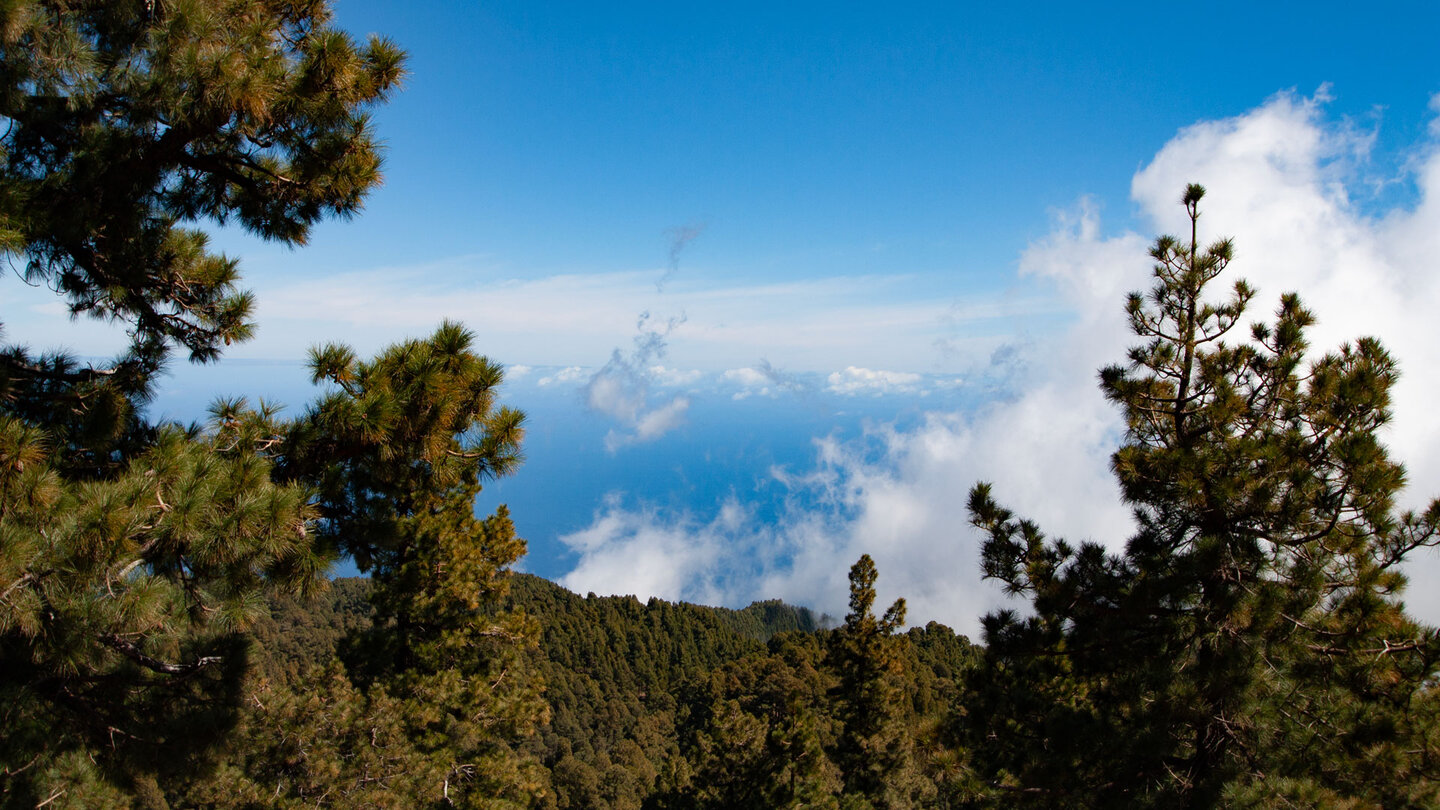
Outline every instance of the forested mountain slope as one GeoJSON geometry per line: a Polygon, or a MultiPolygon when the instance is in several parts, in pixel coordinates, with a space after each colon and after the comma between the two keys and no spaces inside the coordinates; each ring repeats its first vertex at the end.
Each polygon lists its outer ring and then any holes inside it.
{"type": "MultiPolygon", "coordinates": [[[[831,715],[840,680],[828,650],[840,630],[824,628],[830,619],[773,599],[736,610],[629,597],[581,596],[533,575],[515,574],[507,607],[540,621],[540,644],[531,663],[544,683],[549,715],[536,734],[520,743],[521,752],[543,764],[549,776],[544,805],[558,807],[720,806],[742,799],[736,788],[752,791],[791,773],[768,772],[787,763],[766,753],[765,739],[794,733],[796,724],[809,724],[819,758],[836,743],[840,724],[831,715]],[[739,717],[751,733],[745,740],[734,738],[739,717]]],[[[286,596],[275,598],[254,631],[259,678],[280,691],[307,692],[335,666],[334,661],[370,625],[369,580],[337,579],[327,591],[309,602],[286,596]]],[[[896,685],[910,698],[895,705],[908,737],[934,739],[961,673],[973,663],[977,650],[966,640],[938,624],[897,635],[901,678],[896,685]]],[[[820,786],[828,794],[841,786],[834,768],[819,768],[820,786]]]]}

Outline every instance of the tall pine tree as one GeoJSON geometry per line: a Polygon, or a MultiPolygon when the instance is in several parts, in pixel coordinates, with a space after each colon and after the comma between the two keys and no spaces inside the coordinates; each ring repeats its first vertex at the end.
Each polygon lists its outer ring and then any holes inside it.
{"type": "Polygon", "coordinates": [[[897,599],[879,618],[874,613],[876,569],[868,554],[860,557],[850,570],[849,610],[844,623],[829,636],[828,664],[838,681],[832,692],[833,710],[840,728],[831,757],[842,774],[844,799],[841,807],[898,809],[914,807],[923,788],[913,760],[913,741],[907,727],[910,721],[909,696],[904,692],[906,637],[897,635],[905,620],[905,600],[897,599]]]}
{"type": "Polygon", "coordinates": [[[1377,341],[1367,337],[1311,360],[1304,334],[1314,319],[1294,294],[1282,296],[1274,324],[1254,324],[1246,341],[1233,339],[1254,291],[1242,281],[1218,304],[1205,294],[1233,257],[1228,239],[1201,248],[1197,235],[1202,187],[1192,184],[1182,197],[1192,225],[1189,238],[1161,237],[1151,250],[1156,284],[1148,295],[1132,294],[1126,310],[1139,342],[1126,363],[1102,370],[1101,388],[1126,414],[1126,442],[1113,456],[1113,468],[1139,527],[1121,555],[1109,554],[1097,544],[1054,541],[995,502],[987,485],[977,485],[969,498],[972,522],[986,532],[983,571],[1032,601],[1033,615],[1002,612],[986,617],[986,657],[961,704],[959,727],[978,771],[1000,805],[1206,807],[1222,804],[1420,807],[1440,801],[1433,716],[1440,636],[1405,616],[1399,597],[1404,581],[1398,567],[1411,552],[1435,544],[1440,503],[1421,514],[1397,513],[1392,502],[1405,477],[1376,436],[1387,420],[1396,366],[1377,341]]]}
{"type": "Polygon", "coordinates": [[[303,482],[315,495],[319,533],[372,577],[372,628],[351,639],[344,657],[351,677],[372,702],[382,699],[420,756],[393,763],[394,773],[431,773],[423,800],[461,802],[465,806],[526,806],[541,797],[544,780],[537,762],[514,753],[514,744],[546,715],[538,680],[526,653],[538,643],[538,625],[520,611],[504,610],[512,566],[526,551],[504,507],[486,518],[476,517],[473,505],[484,481],[510,473],[519,462],[524,415],[494,402],[504,373],[499,365],[472,352],[473,333],[447,321],[428,339],[397,343],[370,361],[358,361],[349,348],[334,344],[312,351],[313,377],[333,388],[290,428],[277,474],[283,479],[303,482]]]}

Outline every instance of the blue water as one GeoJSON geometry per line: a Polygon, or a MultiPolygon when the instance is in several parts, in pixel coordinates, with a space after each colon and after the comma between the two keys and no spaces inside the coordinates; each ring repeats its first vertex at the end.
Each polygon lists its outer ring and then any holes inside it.
{"type": "Polygon", "coordinates": [[[753,520],[772,523],[798,494],[776,479],[771,470],[779,467],[796,476],[815,469],[817,438],[832,436],[851,443],[861,438],[866,424],[893,423],[905,428],[920,420],[927,409],[962,406],[957,397],[946,401],[897,397],[851,398],[822,394],[734,400],[724,392],[692,394],[686,424],[652,442],[606,450],[604,439],[614,423],[584,408],[578,390],[555,391],[532,388],[517,389],[506,401],[527,412],[526,462],[514,476],[489,484],[477,503],[477,509],[488,512],[501,503],[507,504],[520,534],[530,542],[524,569],[553,579],[570,571],[579,557],[558,539],[590,525],[610,494],[618,495],[626,508],[646,507],[709,521],[729,496],[746,505],[753,520]]]}
{"type": "MultiPolygon", "coordinates": [[[[477,502],[477,513],[486,514],[507,503],[519,534],[528,540],[529,552],[519,567],[544,577],[557,578],[572,570],[579,557],[559,539],[590,525],[609,497],[618,497],[626,508],[644,507],[708,522],[731,495],[747,506],[753,521],[772,522],[797,495],[771,474],[778,467],[798,476],[816,468],[816,438],[831,436],[860,445],[866,424],[894,423],[903,428],[917,423],[927,410],[967,407],[971,395],[962,390],[923,398],[917,396],[841,397],[815,389],[807,393],[735,400],[727,390],[692,390],[685,424],[650,442],[606,449],[605,436],[619,425],[587,408],[578,385],[536,386],[534,374],[507,385],[501,401],[526,412],[525,461],[513,476],[488,483],[477,502]]],[[[259,397],[288,406],[283,414],[297,416],[316,393],[301,362],[227,360],[216,366],[177,366],[151,409],[152,417],[188,421],[203,419],[210,403],[220,395],[245,395],[254,403],[259,397]]],[[[354,574],[354,568],[343,562],[338,574],[354,574]]]]}

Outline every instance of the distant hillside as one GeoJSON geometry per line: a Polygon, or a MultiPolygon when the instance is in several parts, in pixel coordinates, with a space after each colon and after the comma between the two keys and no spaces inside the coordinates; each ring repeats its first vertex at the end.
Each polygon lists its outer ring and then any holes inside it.
{"type": "MultiPolygon", "coordinates": [[[[591,595],[582,597],[536,575],[514,574],[508,607],[520,609],[542,622],[542,647],[550,660],[573,664],[587,656],[599,660],[605,656],[585,647],[584,640],[603,641],[597,634],[573,632],[580,624],[615,630],[636,617],[646,617],[636,636],[633,632],[603,634],[604,649],[626,653],[624,657],[663,660],[684,669],[699,666],[707,669],[745,652],[760,648],[776,634],[790,631],[808,633],[824,629],[834,622],[830,618],[779,600],[758,601],[738,610],[651,599],[642,605],[634,596],[602,597],[591,595]]],[[[255,635],[261,658],[285,672],[327,660],[337,641],[349,631],[369,624],[369,579],[361,577],[333,579],[327,592],[312,602],[289,596],[272,597],[269,615],[258,620],[255,635]]]]}
{"type": "MultiPolygon", "coordinates": [[[[712,692],[726,690],[767,668],[792,681],[798,664],[823,695],[829,680],[824,663],[828,621],[808,609],[775,600],[760,601],[738,610],[623,596],[581,596],[536,575],[515,574],[505,609],[518,609],[538,621],[543,629],[533,662],[543,678],[551,716],[535,736],[521,744],[550,770],[555,808],[638,808],[687,785],[700,722],[712,692]]],[[[334,579],[331,589],[311,603],[276,598],[255,631],[257,657],[263,675],[278,682],[295,684],[332,660],[348,633],[369,625],[368,578],[334,579]]],[[[953,699],[956,680],[970,667],[975,649],[966,639],[937,624],[904,633],[912,722],[935,717],[953,699]]]]}
{"type": "Polygon", "coordinates": [[[587,798],[576,797],[577,804],[606,803],[605,791],[587,792],[586,785],[608,785],[613,798],[649,794],[660,765],[679,756],[675,728],[675,692],[685,683],[726,664],[766,651],[765,643],[782,631],[815,632],[821,624],[811,610],[772,600],[736,610],[651,599],[643,603],[632,596],[581,596],[534,575],[517,574],[512,581],[511,605],[540,620],[542,627],[540,666],[552,715],[535,742],[538,755],[587,798]]]}
{"type": "Polygon", "coordinates": [[[534,575],[521,573],[513,575],[510,604],[542,619],[574,612],[592,616],[635,615],[636,605],[646,614],[655,613],[661,626],[677,629],[696,623],[711,632],[728,632],[763,644],[777,633],[789,631],[812,632],[824,628],[830,621],[829,616],[818,616],[808,608],[788,604],[778,599],[757,601],[740,610],[668,601],[652,597],[642,605],[635,596],[597,596],[592,593],[582,597],[553,582],[534,575]]]}

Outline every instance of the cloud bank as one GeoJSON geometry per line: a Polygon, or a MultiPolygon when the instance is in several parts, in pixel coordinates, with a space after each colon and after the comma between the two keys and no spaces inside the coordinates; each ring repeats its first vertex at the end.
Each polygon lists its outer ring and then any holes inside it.
{"type": "MultiPolygon", "coordinates": [[[[1148,246],[1156,233],[1179,232],[1185,220],[1177,199],[1188,181],[1208,187],[1201,223],[1205,239],[1232,236],[1238,248],[1230,279],[1244,277],[1259,289],[1250,318],[1267,319],[1282,293],[1296,290],[1320,319],[1311,342],[1321,352],[1362,335],[1379,335],[1402,364],[1387,441],[1411,473],[1403,504],[1418,507],[1440,492],[1440,423],[1430,412],[1440,395],[1440,342],[1432,315],[1440,306],[1440,123],[1410,153],[1414,203],[1378,212],[1366,210],[1361,174],[1374,137],[1325,116],[1323,93],[1309,98],[1283,92],[1244,114],[1182,129],[1132,180],[1132,199],[1148,232],[1104,233],[1096,205],[1087,199],[1056,215],[1052,233],[1023,249],[1017,272],[1047,284],[1072,318],[1062,334],[1005,342],[996,353],[1009,381],[1008,394],[975,412],[935,412],[909,431],[878,425],[854,443],[817,438],[814,468],[799,474],[776,469],[774,479],[792,493],[791,507],[776,521],[757,521],[745,504],[731,496],[710,519],[628,507],[617,498],[608,500],[587,529],[564,538],[580,559],[563,583],[574,589],[739,605],[753,598],[780,597],[839,615],[845,610],[845,571],[862,552],[876,558],[881,601],[904,595],[913,621],[939,620],[973,635],[983,613],[1004,601],[978,574],[979,535],[965,523],[964,496],[977,480],[991,481],[998,499],[1055,535],[1121,546],[1133,527],[1108,470],[1108,457],[1122,436],[1118,415],[1098,393],[1096,369],[1121,359],[1129,341],[1122,310],[1125,292],[1149,287],[1148,246]]],[[[1410,608],[1433,623],[1440,618],[1440,555],[1430,550],[1411,563],[1410,608]]],[[[857,365],[831,376],[830,387],[907,383],[857,365]]],[[[733,382],[759,389],[764,375],[735,371],[733,382]]]]}

